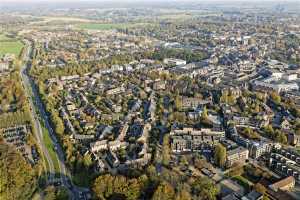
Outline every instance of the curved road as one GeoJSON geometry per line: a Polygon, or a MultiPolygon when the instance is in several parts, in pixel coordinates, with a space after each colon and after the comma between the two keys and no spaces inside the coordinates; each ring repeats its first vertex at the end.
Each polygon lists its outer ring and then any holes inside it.
{"type": "MultiPolygon", "coordinates": [[[[35,130],[35,135],[40,146],[40,148],[49,166],[48,173],[49,171],[48,182],[52,184],[55,180],[54,176],[56,172],[54,166],[53,161],[45,144],[43,134],[48,134],[43,132],[41,124],[41,120],[45,124],[45,128],[47,129],[52,142],[55,147],[54,151],[56,155],[55,156],[58,162],[59,166],[59,182],[68,189],[72,199],[76,200],[79,199],[87,199],[83,193],[89,191],[87,188],[82,188],[75,186],[72,182],[70,173],[66,167],[65,164],[64,154],[62,149],[59,144],[50,122],[43,104],[41,100],[39,95],[38,90],[33,81],[28,74],[28,70],[30,69],[31,65],[30,61],[30,57],[32,49],[32,45],[29,41],[25,40],[26,46],[27,48],[23,58],[25,63],[21,68],[20,73],[25,91],[29,101],[32,116],[35,130]],[[39,119],[39,117],[37,113],[41,114],[39,119]]],[[[47,170],[44,162],[44,167],[46,172],[47,170]]]]}
{"type": "Polygon", "coordinates": [[[44,160],[43,164],[44,170],[45,172],[49,173],[47,178],[49,182],[53,182],[55,172],[54,165],[44,141],[43,133],[40,122],[39,122],[37,114],[35,107],[33,103],[33,99],[31,95],[30,89],[30,85],[28,77],[26,74],[27,63],[29,60],[30,50],[31,49],[27,48],[24,56],[24,60],[25,64],[21,67],[20,74],[21,78],[23,82],[23,88],[24,86],[26,96],[29,101],[29,104],[32,118],[33,122],[34,133],[39,145],[40,149],[44,155],[45,160],[44,160]]]}

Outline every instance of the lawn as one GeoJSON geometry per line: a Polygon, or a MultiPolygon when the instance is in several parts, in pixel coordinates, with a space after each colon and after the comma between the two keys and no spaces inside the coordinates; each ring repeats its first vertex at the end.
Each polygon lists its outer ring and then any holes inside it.
{"type": "Polygon", "coordinates": [[[17,56],[19,55],[21,51],[24,46],[24,45],[21,41],[11,38],[9,38],[2,34],[1,36],[0,34],[0,56],[1,56],[8,53],[11,54],[15,54],[17,56]]]}
{"type": "Polygon", "coordinates": [[[50,156],[53,162],[54,168],[56,173],[60,173],[59,163],[57,155],[54,148],[54,145],[50,137],[47,129],[43,126],[42,125],[43,134],[45,145],[48,150],[50,156]]]}
{"type": "Polygon", "coordinates": [[[112,23],[108,24],[96,23],[86,23],[82,24],[79,24],[77,27],[81,29],[92,30],[107,30],[118,29],[122,29],[132,27],[133,27],[141,25],[145,25],[142,23],[129,24],[125,23],[112,23]]]}
{"type": "Polygon", "coordinates": [[[244,189],[248,191],[250,190],[250,186],[251,186],[254,184],[252,183],[248,180],[245,178],[241,176],[236,176],[231,179],[235,181],[243,187],[246,188],[244,189]]]}
{"type": "Polygon", "coordinates": [[[299,153],[300,155],[300,147],[299,146],[295,148],[297,149],[295,149],[297,153],[299,153]]]}

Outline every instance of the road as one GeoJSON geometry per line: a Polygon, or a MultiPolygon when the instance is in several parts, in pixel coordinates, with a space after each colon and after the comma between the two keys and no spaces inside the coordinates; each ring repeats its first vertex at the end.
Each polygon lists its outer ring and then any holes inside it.
{"type": "Polygon", "coordinates": [[[45,159],[43,164],[44,170],[44,171],[49,173],[47,176],[48,182],[53,182],[54,178],[55,171],[53,162],[51,158],[48,150],[46,146],[45,145],[42,128],[40,123],[39,122],[38,117],[33,101],[33,99],[30,92],[30,85],[29,80],[27,75],[26,77],[26,72],[27,64],[29,60],[30,50],[31,49],[27,48],[24,57],[25,64],[21,67],[20,74],[23,84],[25,91],[26,96],[29,101],[29,103],[33,124],[34,133],[41,151],[42,151],[43,154],[45,159]]]}
{"type": "Polygon", "coordinates": [[[38,90],[34,82],[28,74],[28,70],[30,69],[31,65],[30,61],[30,57],[32,45],[29,41],[25,41],[27,48],[24,54],[24,58],[25,64],[21,67],[20,74],[27,97],[29,101],[30,109],[33,120],[34,126],[35,131],[34,132],[41,150],[49,166],[48,170],[44,162],[44,168],[48,173],[48,183],[53,183],[55,179],[55,173],[59,178],[59,183],[67,188],[72,199],[76,200],[79,199],[87,199],[85,195],[81,195],[89,190],[86,188],[81,188],[74,185],[71,178],[71,175],[65,164],[64,154],[62,149],[57,139],[52,127],[44,106],[38,92],[38,90]],[[45,125],[45,127],[48,131],[49,135],[54,146],[55,158],[51,157],[45,143],[43,135],[48,133],[43,133],[41,122],[45,125]],[[54,166],[54,161],[51,159],[57,159],[59,167],[59,173],[56,172],[54,166]]]}

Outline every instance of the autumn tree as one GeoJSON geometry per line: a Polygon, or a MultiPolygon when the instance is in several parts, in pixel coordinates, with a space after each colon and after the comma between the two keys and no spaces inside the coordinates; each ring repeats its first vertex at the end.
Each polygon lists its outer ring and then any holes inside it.
{"type": "Polygon", "coordinates": [[[164,183],[161,183],[155,191],[153,195],[152,200],[173,200],[175,197],[175,191],[173,187],[169,184],[166,182],[162,182],[164,183]]]}
{"type": "Polygon", "coordinates": [[[214,153],[214,160],[217,165],[222,168],[225,167],[226,157],[226,149],[223,145],[219,144],[217,145],[216,145],[214,153]]]}
{"type": "Polygon", "coordinates": [[[163,146],[162,155],[162,161],[165,166],[169,165],[170,159],[170,154],[171,152],[170,148],[169,135],[167,134],[165,135],[164,135],[163,139],[163,143],[162,148],[163,146]]]}
{"type": "Polygon", "coordinates": [[[93,187],[93,191],[98,199],[108,199],[113,196],[116,195],[122,196],[129,200],[134,200],[139,199],[139,195],[140,196],[144,186],[146,179],[142,178],[135,179],[137,178],[130,179],[120,175],[116,176],[113,176],[109,174],[105,174],[107,175],[99,176],[94,182],[93,187]]]}
{"type": "Polygon", "coordinates": [[[192,198],[189,192],[183,189],[184,190],[180,190],[176,195],[176,196],[175,200],[191,200],[192,198]]]}
{"type": "Polygon", "coordinates": [[[203,177],[198,179],[192,184],[192,188],[193,194],[198,198],[196,199],[205,200],[215,200],[217,195],[218,194],[220,190],[218,186],[217,188],[217,185],[213,183],[213,181],[207,177],[203,177]]]}

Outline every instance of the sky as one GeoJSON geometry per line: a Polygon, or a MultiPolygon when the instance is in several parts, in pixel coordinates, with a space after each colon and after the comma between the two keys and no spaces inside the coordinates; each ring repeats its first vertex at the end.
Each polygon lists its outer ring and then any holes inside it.
{"type": "MultiPolygon", "coordinates": [[[[69,2],[86,2],[84,1],[93,2],[122,2],[125,0],[0,0],[0,2],[10,3],[13,2],[23,2],[21,3],[30,2],[36,3],[47,2],[69,2]]],[[[190,1],[199,2],[213,2],[211,1],[220,2],[229,2],[238,1],[251,2],[254,0],[126,0],[124,1],[131,2],[153,2],[153,1],[157,2],[162,1],[160,2],[171,1],[175,1],[186,2],[190,1]]],[[[282,2],[295,1],[293,2],[299,1],[300,3],[300,0],[257,0],[256,1],[272,2],[272,1],[282,2]]]]}
{"type": "Polygon", "coordinates": [[[52,7],[66,7],[70,5],[72,7],[76,7],[101,5],[103,2],[103,5],[109,5],[113,7],[115,6],[128,5],[134,6],[135,3],[141,5],[145,4],[150,5],[154,4],[159,5],[160,1],[165,4],[176,5],[176,3],[189,3],[187,2],[195,3],[212,4],[217,2],[221,4],[239,3],[239,2],[246,3],[261,5],[262,4],[271,2],[272,3],[288,3],[292,2],[294,4],[299,2],[299,8],[300,6],[300,0],[0,0],[0,8],[3,7],[31,7],[35,6],[52,7]],[[114,3],[119,2],[119,5],[114,3]]]}

